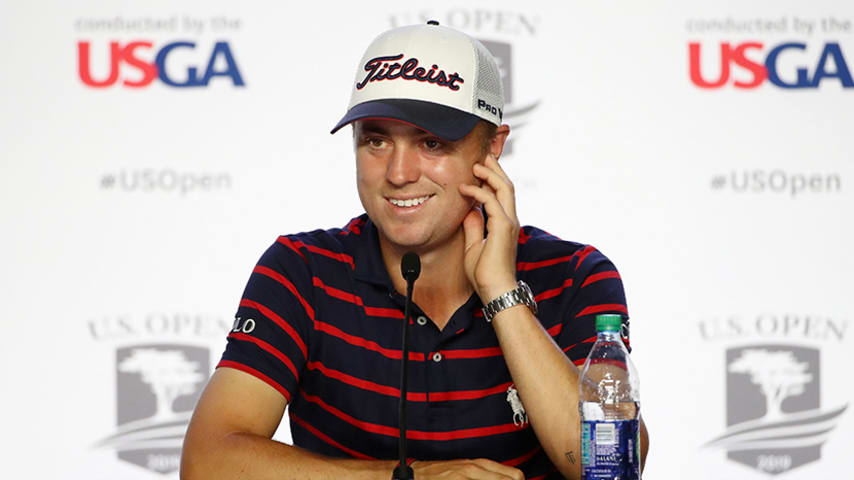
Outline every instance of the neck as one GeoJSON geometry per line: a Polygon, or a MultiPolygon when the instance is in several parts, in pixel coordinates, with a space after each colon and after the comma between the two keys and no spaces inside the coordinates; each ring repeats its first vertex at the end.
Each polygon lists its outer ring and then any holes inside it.
{"type": "Polygon", "coordinates": [[[430,249],[408,248],[392,244],[380,234],[380,247],[385,266],[397,292],[406,295],[406,283],[400,271],[401,257],[408,251],[413,251],[419,255],[421,262],[421,273],[417,282],[418,288],[414,289],[413,300],[441,328],[445,325],[451,314],[469,298],[473,290],[464,270],[464,240],[462,228],[458,233],[442,245],[430,249]]]}

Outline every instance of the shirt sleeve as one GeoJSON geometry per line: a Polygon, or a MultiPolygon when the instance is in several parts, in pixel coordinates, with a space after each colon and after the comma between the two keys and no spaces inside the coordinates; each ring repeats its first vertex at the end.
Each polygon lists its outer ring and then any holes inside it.
{"type": "Polygon", "coordinates": [[[265,382],[282,394],[289,403],[296,390],[308,357],[310,337],[313,330],[314,310],[311,304],[311,273],[305,259],[287,237],[280,237],[262,256],[253,270],[239,304],[232,329],[227,338],[227,345],[217,368],[224,367],[233,368],[248,373],[265,382]]]}
{"type": "Polygon", "coordinates": [[[567,276],[571,277],[573,286],[563,300],[560,315],[562,326],[556,340],[559,346],[576,365],[583,364],[596,338],[595,317],[600,314],[620,314],[623,318],[623,340],[630,349],[628,337],[628,313],[622,281],[616,268],[610,260],[592,246],[586,246],[578,254],[578,262],[569,262],[567,276]]]}

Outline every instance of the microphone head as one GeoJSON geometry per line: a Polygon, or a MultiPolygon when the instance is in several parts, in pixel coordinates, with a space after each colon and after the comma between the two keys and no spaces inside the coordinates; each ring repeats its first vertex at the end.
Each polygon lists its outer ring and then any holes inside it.
{"type": "Polygon", "coordinates": [[[413,282],[417,279],[420,274],[421,265],[420,262],[420,258],[416,253],[409,251],[404,254],[401,261],[401,272],[405,280],[413,282]]]}

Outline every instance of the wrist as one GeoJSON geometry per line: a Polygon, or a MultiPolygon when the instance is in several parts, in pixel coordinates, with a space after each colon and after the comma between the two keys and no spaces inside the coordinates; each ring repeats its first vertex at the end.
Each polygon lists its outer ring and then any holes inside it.
{"type": "Polygon", "coordinates": [[[487,322],[491,322],[496,315],[508,309],[521,305],[526,306],[533,314],[537,314],[537,305],[536,300],[529,286],[525,282],[520,280],[516,284],[515,288],[508,289],[484,305],[483,310],[484,318],[487,322]]]}
{"type": "Polygon", "coordinates": [[[397,466],[397,461],[385,460],[370,460],[350,459],[337,458],[329,460],[337,467],[334,476],[338,478],[349,478],[365,480],[387,480],[391,478],[395,467],[397,466]]]}
{"type": "Polygon", "coordinates": [[[517,288],[517,283],[515,279],[505,281],[488,287],[484,287],[479,295],[481,302],[485,305],[499,297],[517,288]]]}

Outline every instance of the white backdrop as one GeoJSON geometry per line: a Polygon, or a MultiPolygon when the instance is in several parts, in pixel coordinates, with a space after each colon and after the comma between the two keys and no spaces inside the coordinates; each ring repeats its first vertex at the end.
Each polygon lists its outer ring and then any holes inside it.
{"type": "MultiPolygon", "coordinates": [[[[852,299],[847,273],[854,268],[852,214],[852,91],[845,76],[854,58],[854,7],[844,2],[646,2],[616,6],[610,2],[422,2],[364,1],[332,6],[322,2],[96,2],[17,2],[0,5],[0,87],[0,199],[3,326],[1,423],[4,427],[3,473],[10,478],[134,479],[177,478],[176,463],[188,412],[223,349],[225,336],[252,265],[278,234],[338,226],[360,213],[349,136],[327,134],[347,105],[353,70],[365,46],[383,29],[433,18],[491,43],[504,68],[512,146],[503,164],[517,185],[520,219],[564,238],[594,244],[616,263],[624,279],[632,320],[633,358],[641,373],[643,412],[652,436],[646,478],[818,478],[850,471],[844,447],[854,441],[852,413],[833,414],[851,402],[852,299]],[[175,42],[193,43],[167,52],[162,69],[172,82],[186,82],[190,66],[202,78],[215,45],[221,42],[212,70],[222,73],[200,87],[172,87],[159,78],[135,88],[163,48],[175,42]],[[774,360],[763,368],[783,390],[781,415],[772,415],[770,397],[736,361],[747,349],[774,360]],[[690,78],[690,43],[699,44],[701,77],[709,83],[721,78],[721,47],[731,60],[729,80],[717,88],[701,88],[690,78]],[[115,85],[92,87],[83,82],[79,43],[89,42],[88,70],[94,82],[109,80],[112,41],[123,55],[115,85]],[[751,89],[734,86],[773,69],[783,83],[794,83],[801,67],[808,82],[821,70],[817,87],[789,89],[766,80],[751,89]],[[759,428],[753,437],[720,436],[738,433],[740,423],[759,428]],[[159,371],[184,379],[170,391],[159,371]],[[789,42],[773,63],[763,68],[770,51],[789,42]]],[[[289,440],[286,421],[276,438],[289,440]]]]}

